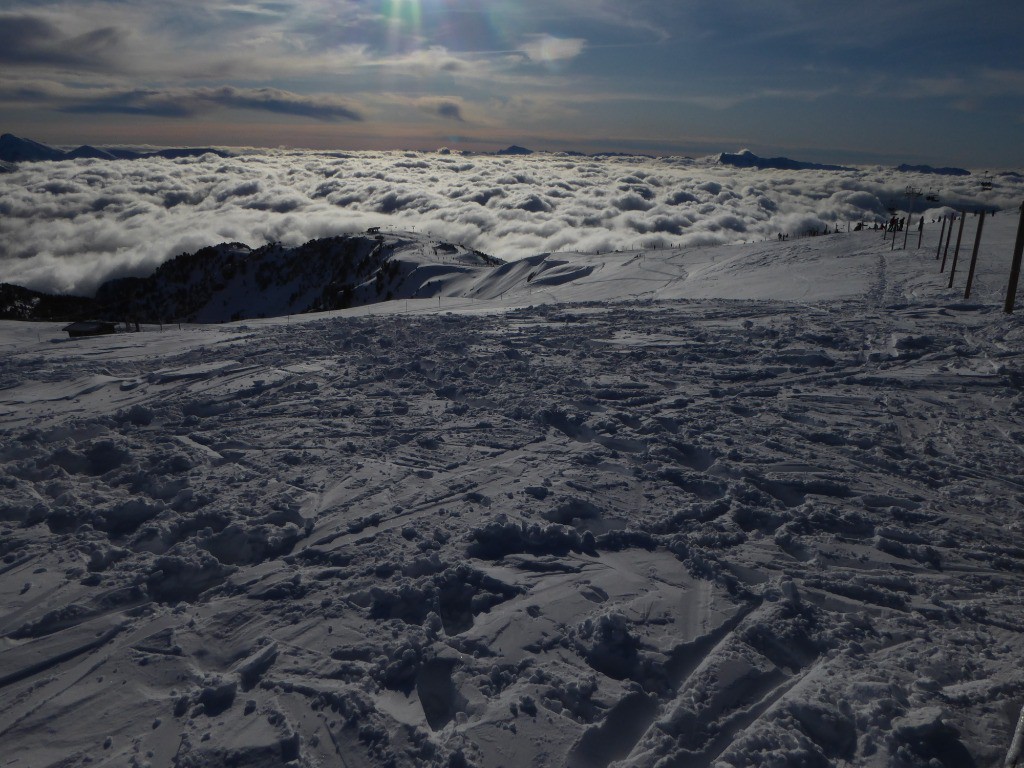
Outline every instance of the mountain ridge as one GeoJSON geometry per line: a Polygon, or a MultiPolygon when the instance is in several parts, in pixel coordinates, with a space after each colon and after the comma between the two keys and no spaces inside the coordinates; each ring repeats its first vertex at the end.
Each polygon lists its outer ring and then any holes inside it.
{"type": "Polygon", "coordinates": [[[426,242],[411,234],[388,235],[347,235],[316,239],[291,248],[274,242],[254,249],[240,242],[223,243],[173,257],[144,277],[118,277],[102,283],[93,297],[63,296],[36,291],[0,282],[0,319],[66,321],[98,318],[128,322],[161,323],[176,321],[211,323],[341,309],[395,299],[433,297],[450,276],[496,267],[504,263],[486,254],[445,242],[426,242]]]}
{"type": "Polygon", "coordinates": [[[66,151],[29,139],[22,138],[5,132],[0,138],[0,161],[7,163],[56,161],[79,159],[128,160],[152,158],[176,159],[184,157],[195,157],[207,154],[213,154],[223,158],[232,157],[232,153],[222,150],[207,147],[199,148],[168,148],[146,152],[142,152],[121,148],[99,148],[88,145],[82,145],[72,150],[66,151]]]}
{"type": "MultiPolygon", "coordinates": [[[[5,133],[0,136],[0,173],[12,170],[11,163],[87,159],[116,160],[155,158],[175,159],[213,154],[223,158],[236,156],[231,151],[209,147],[171,147],[145,152],[119,147],[100,147],[84,144],[70,150],[64,150],[39,142],[5,133]]],[[[786,157],[761,157],[744,148],[736,153],[721,152],[717,158],[718,164],[741,168],[798,170],[852,171],[857,169],[849,166],[801,161],[786,157]]],[[[972,171],[956,167],[937,167],[904,163],[892,168],[898,172],[953,176],[970,176],[972,171]]],[[[654,157],[650,154],[623,152],[606,152],[588,153],[570,150],[557,153],[572,157],[654,157]]],[[[514,144],[503,149],[481,153],[501,157],[543,154],[528,148],[514,144]]],[[[442,147],[439,154],[450,154],[452,150],[442,147]]]]}
{"type": "Polygon", "coordinates": [[[719,164],[742,168],[772,169],[783,170],[815,170],[838,171],[849,171],[855,169],[845,166],[814,163],[794,160],[786,157],[764,158],[757,156],[749,150],[742,150],[737,153],[721,153],[719,157],[719,164]]]}

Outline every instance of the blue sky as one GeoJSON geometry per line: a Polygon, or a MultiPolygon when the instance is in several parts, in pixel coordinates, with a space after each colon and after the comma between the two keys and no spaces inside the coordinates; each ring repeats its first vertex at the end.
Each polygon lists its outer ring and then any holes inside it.
{"type": "Polygon", "coordinates": [[[135,0],[1,0],[0,16],[0,130],[51,143],[277,146],[343,149],[438,148],[489,150],[515,143],[537,149],[702,154],[748,148],[759,154],[848,163],[905,162],[991,167],[1024,167],[1024,4],[999,0],[841,3],[803,0],[521,0],[379,0],[367,3],[338,0],[135,0]]]}

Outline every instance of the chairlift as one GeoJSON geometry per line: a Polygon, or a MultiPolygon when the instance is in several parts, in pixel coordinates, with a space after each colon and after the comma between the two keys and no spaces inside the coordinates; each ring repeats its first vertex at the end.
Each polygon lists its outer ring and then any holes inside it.
{"type": "Polygon", "coordinates": [[[925,196],[926,201],[931,202],[938,202],[939,200],[938,194],[931,188],[925,196]]]}
{"type": "Polygon", "coordinates": [[[988,172],[987,171],[980,184],[982,190],[987,191],[993,189],[993,183],[988,172]]]}

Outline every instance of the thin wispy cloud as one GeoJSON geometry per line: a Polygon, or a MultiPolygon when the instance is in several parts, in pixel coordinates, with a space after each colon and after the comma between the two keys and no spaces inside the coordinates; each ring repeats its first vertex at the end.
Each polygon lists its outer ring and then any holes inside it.
{"type": "Polygon", "coordinates": [[[56,111],[74,114],[113,114],[162,117],[183,119],[230,109],[281,114],[323,121],[361,121],[363,117],[358,106],[350,99],[328,94],[303,95],[275,88],[198,87],[142,88],[133,89],[107,88],[71,88],[58,83],[43,81],[16,81],[0,85],[0,103],[32,101],[47,104],[56,111]]]}
{"type": "Polygon", "coordinates": [[[579,56],[585,48],[586,41],[580,38],[560,38],[547,34],[531,35],[522,46],[522,50],[531,61],[548,63],[568,60],[579,56]]]}
{"type": "Polygon", "coordinates": [[[342,99],[329,96],[304,96],[273,88],[246,89],[225,86],[216,88],[116,91],[90,99],[78,99],[61,107],[62,111],[82,114],[95,113],[149,115],[184,118],[197,116],[215,109],[240,109],[290,115],[328,121],[343,120],[359,121],[363,118],[354,106],[342,99]]]}

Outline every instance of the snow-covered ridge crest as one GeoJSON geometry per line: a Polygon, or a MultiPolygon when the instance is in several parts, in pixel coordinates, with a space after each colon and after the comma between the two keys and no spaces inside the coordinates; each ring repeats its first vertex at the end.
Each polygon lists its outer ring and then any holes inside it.
{"type": "Polygon", "coordinates": [[[876,245],[876,233],[834,233],[830,237],[733,245],[578,253],[542,253],[506,263],[479,251],[414,232],[379,233],[375,229],[363,234],[316,239],[291,248],[276,242],[254,249],[240,242],[223,243],[180,255],[162,264],[149,276],[114,279],[101,285],[94,298],[52,296],[5,284],[0,291],[0,318],[38,320],[102,319],[132,323],[202,322],[215,323],[344,309],[402,300],[506,300],[512,302],[617,301],[641,298],[667,300],[683,298],[768,298],[788,300],[816,300],[858,295],[867,289],[872,257],[864,258],[865,247],[876,245]],[[813,266],[824,279],[812,283],[793,279],[794,272],[813,266]]]}
{"type": "Polygon", "coordinates": [[[160,266],[148,279],[120,279],[102,285],[95,299],[110,312],[146,322],[173,319],[208,322],[279,316],[344,308],[400,298],[430,297],[433,283],[456,274],[490,268],[499,262],[491,257],[453,244],[426,241],[416,236],[368,234],[317,239],[291,249],[276,242],[254,249],[240,243],[227,243],[181,255],[160,266]]]}
{"type": "MultiPolygon", "coordinates": [[[[315,239],[293,248],[274,242],[255,249],[239,242],[223,243],[180,255],[162,264],[150,276],[121,278],[101,284],[93,300],[80,299],[73,309],[79,315],[92,315],[133,322],[158,323],[175,321],[215,322],[290,315],[345,308],[401,298],[428,298],[445,289],[450,291],[452,280],[469,275],[478,277],[502,263],[493,257],[450,243],[426,240],[413,234],[381,235],[375,233],[315,239]]],[[[50,312],[50,305],[37,295],[30,300],[16,294],[8,306],[0,306],[0,318],[45,319],[45,315],[33,313],[38,306],[50,312]]]]}

